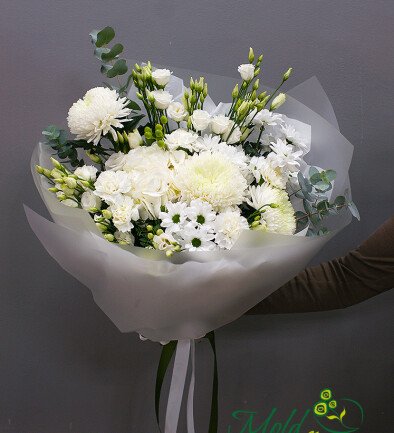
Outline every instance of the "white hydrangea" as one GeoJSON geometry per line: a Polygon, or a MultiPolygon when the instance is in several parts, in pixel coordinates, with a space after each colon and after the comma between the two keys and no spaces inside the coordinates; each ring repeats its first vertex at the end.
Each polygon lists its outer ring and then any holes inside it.
{"type": "Polygon", "coordinates": [[[175,185],[180,192],[183,199],[188,202],[194,199],[201,199],[211,204],[215,211],[219,211],[228,207],[241,204],[244,199],[247,186],[247,182],[239,169],[229,158],[218,153],[204,152],[199,154],[195,154],[184,162],[178,169],[174,179],[175,185]]]}
{"type": "Polygon", "coordinates": [[[94,194],[101,198],[109,204],[114,203],[116,200],[121,198],[122,194],[126,194],[131,190],[132,186],[132,180],[130,175],[124,171],[103,171],[98,177],[94,185],[95,189],[94,194]]]}
{"type": "Polygon", "coordinates": [[[254,186],[249,187],[250,197],[247,202],[256,210],[265,210],[261,214],[260,225],[255,229],[274,233],[290,235],[295,233],[296,227],[296,220],[294,215],[294,211],[286,191],[275,188],[266,183],[262,185],[254,186]],[[272,208],[268,205],[274,204],[276,207],[272,208]]]}
{"type": "Polygon", "coordinates": [[[127,117],[131,111],[127,106],[128,102],[127,98],[120,98],[117,92],[108,88],[102,87],[97,87],[88,91],[83,98],[74,103],[69,111],[67,120],[70,131],[77,136],[77,139],[82,139],[97,145],[101,137],[110,133],[115,141],[117,137],[115,128],[123,128],[123,122],[128,121],[127,117]]]}
{"type": "Polygon", "coordinates": [[[215,237],[215,241],[219,247],[227,249],[231,249],[234,244],[238,239],[242,231],[249,229],[249,225],[246,219],[242,216],[238,210],[227,210],[223,212],[218,214],[215,221],[214,229],[216,234],[215,237]]]}

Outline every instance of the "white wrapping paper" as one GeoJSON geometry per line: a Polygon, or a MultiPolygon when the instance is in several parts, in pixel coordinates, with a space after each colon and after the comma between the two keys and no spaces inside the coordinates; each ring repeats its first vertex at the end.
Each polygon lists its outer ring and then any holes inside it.
{"type": "MultiPolygon", "coordinates": [[[[47,182],[34,171],[34,164],[48,166],[51,149],[41,144],[35,149],[32,159],[32,172],[38,189],[52,217],[52,223],[25,206],[26,215],[33,230],[48,252],[63,268],[91,290],[95,301],[122,332],[135,331],[154,341],[195,339],[236,319],[298,273],[329,240],[350,221],[351,217],[347,211],[329,221],[328,225],[332,230],[328,235],[316,237],[291,236],[245,231],[232,249],[212,252],[181,252],[168,259],[163,253],[130,246],[125,248],[104,240],[87,211],[67,207],[58,202],[55,196],[46,190],[47,182]]],[[[336,170],[337,174],[333,195],[342,194],[349,186],[348,171],[354,147],[340,134],[334,112],[325,93],[316,79],[311,79],[294,89],[293,94],[299,101],[289,97],[281,112],[292,118],[311,126],[311,149],[306,158],[309,164],[336,170]],[[313,102],[313,111],[301,103],[304,99],[313,102]]],[[[227,94],[233,79],[217,77],[227,94]]],[[[183,89],[180,81],[174,81],[173,85],[183,89]]],[[[220,110],[212,102],[211,111],[220,110]]],[[[214,78],[207,76],[207,82],[214,78]]]]}

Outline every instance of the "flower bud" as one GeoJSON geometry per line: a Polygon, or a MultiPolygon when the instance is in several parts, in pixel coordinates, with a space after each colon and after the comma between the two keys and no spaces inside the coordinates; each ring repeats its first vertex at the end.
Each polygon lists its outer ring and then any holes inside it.
{"type": "Polygon", "coordinates": [[[107,229],[106,225],[105,225],[101,223],[96,222],[95,224],[98,229],[103,232],[107,230],[107,229]]]}
{"type": "Polygon", "coordinates": [[[254,83],[252,88],[253,90],[257,90],[259,86],[259,79],[256,79],[254,83]]]}
{"type": "Polygon", "coordinates": [[[258,221],[254,221],[251,225],[252,228],[255,228],[260,225],[260,222],[258,221]]]}
{"type": "Polygon", "coordinates": [[[148,100],[149,102],[154,103],[155,99],[154,95],[150,92],[148,95],[148,100]]]}
{"type": "Polygon", "coordinates": [[[107,241],[112,242],[113,242],[115,238],[114,237],[112,234],[108,233],[104,235],[104,237],[107,241]]]}
{"type": "Polygon", "coordinates": [[[54,167],[58,169],[62,169],[63,168],[59,161],[58,161],[52,157],[50,159],[54,167]]]}
{"type": "Polygon", "coordinates": [[[166,256],[169,257],[173,256],[174,252],[170,250],[167,250],[166,252],[166,256]]]}
{"type": "Polygon", "coordinates": [[[258,95],[258,99],[261,101],[264,99],[267,94],[267,93],[268,92],[264,91],[262,92],[258,95]]]}
{"type": "Polygon", "coordinates": [[[195,84],[193,79],[191,76],[190,81],[190,89],[193,90],[194,90],[195,86],[195,84]]]}
{"type": "Polygon", "coordinates": [[[40,174],[44,174],[44,168],[38,165],[36,165],[35,168],[37,173],[40,174]]]}
{"type": "Polygon", "coordinates": [[[239,93],[238,83],[237,83],[232,92],[232,97],[233,99],[237,98],[237,97],[239,93]]]}
{"type": "Polygon", "coordinates": [[[164,125],[168,123],[168,120],[166,116],[164,115],[162,115],[160,119],[161,124],[164,125]]]}
{"type": "Polygon", "coordinates": [[[256,68],[254,73],[254,77],[256,77],[260,72],[260,68],[256,68]]]}
{"type": "Polygon", "coordinates": [[[124,144],[124,140],[123,136],[118,132],[120,131],[117,131],[118,142],[121,144],[124,144]]]}
{"type": "Polygon", "coordinates": [[[61,178],[63,177],[63,173],[56,168],[55,168],[50,171],[50,176],[55,179],[61,178]]]}
{"type": "Polygon", "coordinates": [[[156,231],[156,235],[159,236],[165,232],[161,229],[159,229],[156,231]]]}
{"type": "Polygon", "coordinates": [[[63,180],[65,180],[65,184],[71,189],[75,189],[77,185],[77,181],[73,178],[71,177],[67,177],[63,180]]]}
{"type": "Polygon", "coordinates": [[[248,58],[249,62],[249,63],[253,63],[254,59],[255,55],[254,57],[254,52],[252,47],[250,47],[249,52],[248,58]]]}
{"type": "Polygon", "coordinates": [[[48,191],[55,193],[59,191],[58,188],[54,187],[50,187],[52,188],[48,188],[48,191]]]}
{"type": "Polygon", "coordinates": [[[112,212],[107,209],[104,209],[102,212],[103,217],[106,219],[108,219],[112,218],[112,212]]]}
{"type": "Polygon", "coordinates": [[[151,225],[147,225],[146,228],[147,231],[150,232],[153,230],[153,226],[151,225]]]}
{"type": "Polygon", "coordinates": [[[164,141],[160,139],[158,140],[157,141],[157,145],[162,149],[166,149],[166,145],[164,141]]]}
{"type": "Polygon", "coordinates": [[[203,93],[202,91],[204,98],[208,95],[208,87],[207,83],[205,83],[203,89],[203,93]]]}
{"type": "Polygon", "coordinates": [[[286,99],[286,95],[284,93],[280,93],[279,95],[275,97],[271,104],[270,110],[275,110],[280,107],[284,103],[286,99]]]}
{"type": "Polygon", "coordinates": [[[261,54],[258,58],[256,64],[256,66],[259,66],[261,63],[263,59],[263,54],[261,54]]]}
{"type": "Polygon", "coordinates": [[[93,154],[89,151],[86,151],[86,155],[94,162],[97,163],[101,163],[101,158],[97,155],[93,154]]]}
{"type": "Polygon", "coordinates": [[[143,140],[138,130],[139,129],[135,129],[127,135],[127,140],[131,149],[137,148],[143,144],[143,140]]]}
{"type": "Polygon", "coordinates": [[[291,67],[284,73],[283,78],[283,82],[287,80],[290,76],[292,72],[293,67],[292,69],[291,67]]]}
{"type": "Polygon", "coordinates": [[[150,233],[147,234],[147,238],[150,240],[152,240],[154,238],[154,234],[150,232],[150,233]]]}
{"type": "Polygon", "coordinates": [[[136,95],[138,99],[142,100],[143,99],[143,95],[141,93],[137,92],[136,95]]]}

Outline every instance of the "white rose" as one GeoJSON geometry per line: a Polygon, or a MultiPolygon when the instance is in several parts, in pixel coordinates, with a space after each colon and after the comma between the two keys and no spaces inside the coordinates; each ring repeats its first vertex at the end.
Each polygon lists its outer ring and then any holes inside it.
{"type": "Polygon", "coordinates": [[[98,197],[91,191],[87,191],[82,194],[81,199],[81,204],[82,208],[88,211],[92,209],[93,208],[100,209],[101,205],[101,201],[99,197],[98,197]]]}
{"type": "Polygon", "coordinates": [[[211,128],[213,133],[220,135],[224,133],[228,128],[230,121],[230,119],[224,115],[220,115],[214,116],[211,121],[211,128]]]}
{"type": "Polygon", "coordinates": [[[183,121],[186,117],[187,116],[187,112],[183,104],[179,102],[172,102],[169,106],[167,110],[168,117],[175,121],[175,122],[179,122],[183,121]]]}
{"type": "Polygon", "coordinates": [[[246,81],[248,81],[252,80],[254,76],[255,68],[253,64],[242,64],[238,67],[238,71],[240,74],[242,79],[246,81]]]}
{"type": "Polygon", "coordinates": [[[193,150],[193,145],[196,141],[198,139],[198,135],[196,133],[187,131],[183,129],[177,129],[171,133],[166,135],[164,140],[166,144],[170,150],[175,150],[181,147],[189,150],[193,150]]]}
{"type": "Polygon", "coordinates": [[[90,180],[94,181],[96,178],[97,171],[98,171],[96,167],[92,166],[85,165],[77,168],[74,173],[78,177],[88,181],[90,180]]]}
{"type": "Polygon", "coordinates": [[[161,110],[163,110],[167,109],[172,101],[172,95],[168,92],[164,90],[160,89],[161,90],[156,90],[149,93],[154,97],[154,103],[155,107],[161,110]]]}
{"type": "Polygon", "coordinates": [[[171,75],[172,73],[170,70],[166,69],[157,69],[152,72],[152,77],[158,85],[163,86],[165,86],[170,80],[171,75]]]}
{"type": "Polygon", "coordinates": [[[143,140],[138,130],[139,129],[134,129],[132,132],[127,135],[129,146],[132,149],[141,146],[143,142],[143,140]]]}
{"type": "Polygon", "coordinates": [[[238,143],[242,135],[242,133],[239,127],[238,126],[233,129],[234,125],[234,121],[230,120],[229,125],[227,129],[223,134],[222,136],[223,140],[230,144],[238,143]],[[229,136],[229,135],[231,131],[231,136],[229,136]]]}
{"type": "Polygon", "coordinates": [[[139,219],[139,213],[138,208],[134,201],[130,196],[122,196],[118,197],[116,201],[108,208],[112,214],[112,220],[116,228],[121,232],[127,232],[131,230],[134,226],[131,221],[135,221],[139,219]]]}
{"type": "Polygon", "coordinates": [[[210,117],[209,113],[203,110],[195,110],[192,115],[191,118],[192,123],[194,127],[197,131],[201,131],[206,129],[209,126],[211,117],[210,117]]]}
{"type": "Polygon", "coordinates": [[[121,152],[117,152],[112,154],[105,163],[105,167],[107,171],[113,171],[122,170],[124,166],[126,159],[125,160],[126,155],[125,154],[121,152]]]}

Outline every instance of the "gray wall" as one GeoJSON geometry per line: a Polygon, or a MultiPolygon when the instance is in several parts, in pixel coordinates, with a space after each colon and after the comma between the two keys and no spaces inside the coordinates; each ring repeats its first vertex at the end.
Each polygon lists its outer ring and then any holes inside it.
{"type": "MultiPolygon", "coordinates": [[[[89,88],[101,82],[97,61],[93,57],[88,35],[91,29],[112,25],[116,27],[120,41],[126,43],[130,57],[151,59],[156,62],[236,77],[236,67],[245,57],[250,44],[265,52],[264,77],[270,86],[289,65],[294,67],[294,85],[316,74],[332,101],[343,133],[356,147],[350,175],[353,193],[363,219],[352,223],[320,254],[319,261],[342,254],[358,244],[392,213],[393,111],[392,73],[394,69],[393,36],[394,3],[390,0],[336,1],[301,0],[283,1],[196,1],[2,0],[0,17],[1,191],[1,218],[0,387],[0,432],[35,433],[149,433],[155,432],[152,400],[154,374],[160,349],[152,343],[140,343],[135,335],[121,334],[93,302],[89,291],[59,268],[45,252],[27,225],[22,209],[23,201],[44,215],[44,210],[29,173],[29,157],[43,127],[50,123],[64,126],[68,107],[89,88]]],[[[391,336],[393,293],[388,293],[348,310],[320,314],[271,316],[243,319],[218,332],[221,383],[220,432],[226,432],[232,410],[242,408],[259,411],[263,417],[275,405],[285,418],[292,407],[304,408],[313,403],[321,387],[331,386],[338,394],[360,400],[366,411],[365,432],[391,432],[392,403],[391,336]]],[[[210,356],[205,343],[198,344],[197,424],[205,432],[208,406],[210,356]]]]}

